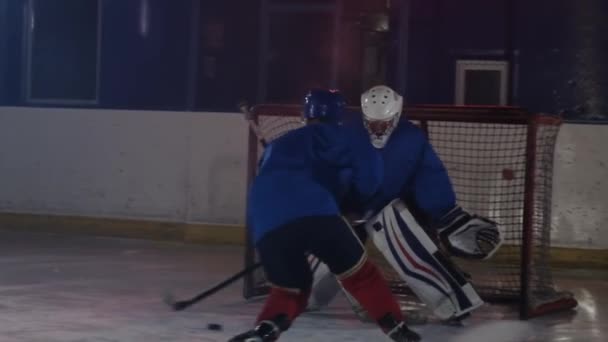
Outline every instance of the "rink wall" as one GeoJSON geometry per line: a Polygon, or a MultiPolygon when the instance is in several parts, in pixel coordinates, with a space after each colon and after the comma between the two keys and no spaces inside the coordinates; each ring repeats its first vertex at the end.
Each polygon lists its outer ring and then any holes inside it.
{"type": "MultiPolygon", "coordinates": [[[[4,107],[0,107],[0,212],[5,213],[0,224],[35,228],[44,224],[62,226],[61,217],[69,217],[78,222],[72,230],[114,231],[114,235],[137,235],[147,229],[160,238],[189,236],[191,240],[241,241],[245,207],[247,126],[240,115],[227,113],[4,107]]],[[[602,228],[608,221],[608,150],[604,145],[608,130],[608,125],[564,124],[558,140],[554,186],[553,243],[557,246],[590,249],[608,249],[608,230],[602,228]]]]}
{"type": "Polygon", "coordinates": [[[0,107],[0,212],[10,212],[153,220],[193,223],[207,222],[242,225],[245,207],[247,126],[241,115],[225,113],[203,113],[160,111],[141,111],[0,107]]]}

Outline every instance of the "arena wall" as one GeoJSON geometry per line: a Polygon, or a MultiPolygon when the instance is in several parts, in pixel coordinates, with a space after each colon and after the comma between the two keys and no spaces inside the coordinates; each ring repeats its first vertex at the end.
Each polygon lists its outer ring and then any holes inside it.
{"type": "MultiPolygon", "coordinates": [[[[10,216],[11,225],[19,226],[14,214],[24,214],[20,217],[42,216],[75,217],[82,219],[112,219],[142,222],[162,222],[196,226],[212,224],[221,235],[222,229],[230,229],[232,235],[244,223],[246,180],[247,126],[241,115],[230,113],[151,111],[9,107],[0,107],[0,212],[10,216]]],[[[608,221],[608,152],[603,143],[608,135],[608,125],[563,124],[558,140],[554,184],[552,241],[555,246],[591,249],[608,249],[608,230],[602,228],[608,221]]],[[[196,228],[189,233],[197,234],[196,228]]]]}

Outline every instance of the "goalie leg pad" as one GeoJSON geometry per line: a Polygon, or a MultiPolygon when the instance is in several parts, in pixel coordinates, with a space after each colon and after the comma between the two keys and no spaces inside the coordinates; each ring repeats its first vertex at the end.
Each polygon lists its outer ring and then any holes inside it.
{"type": "Polygon", "coordinates": [[[368,233],[376,246],[395,270],[409,286],[412,290],[433,312],[439,319],[448,319],[463,315],[481,306],[483,302],[472,286],[465,278],[460,270],[446,258],[414,218],[402,201],[394,200],[366,225],[368,233]]]}

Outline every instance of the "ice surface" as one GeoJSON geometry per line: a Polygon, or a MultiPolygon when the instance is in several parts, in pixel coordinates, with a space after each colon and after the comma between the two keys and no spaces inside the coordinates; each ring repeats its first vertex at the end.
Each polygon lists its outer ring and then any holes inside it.
{"type": "MultiPolygon", "coordinates": [[[[162,301],[163,292],[170,289],[179,300],[190,297],[236,272],[242,267],[242,249],[238,247],[188,245],[131,240],[40,234],[0,232],[0,342],[143,341],[223,341],[250,328],[261,305],[261,300],[243,301],[241,294],[241,283],[232,286],[187,310],[180,312],[172,312],[162,301]],[[223,324],[223,331],[211,331],[206,328],[209,323],[223,324]]],[[[479,311],[460,328],[432,323],[412,327],[423,335],[423,341],[477,342],[572,341],[596,342],[608,340],[606,317],[608,313],[608,272],[577,272],[558,273],[557,282],[574,291],[581,303],[578,310],[529,321],[519,321],[511,308],[490,305],[479,311]]],[[[351,312],[346,300],[339,298],[325,312],[306,313],[296,321],[291,329],[281,337],[281,341],[388,341],[373,324],[360,323],[351,312]]]]}

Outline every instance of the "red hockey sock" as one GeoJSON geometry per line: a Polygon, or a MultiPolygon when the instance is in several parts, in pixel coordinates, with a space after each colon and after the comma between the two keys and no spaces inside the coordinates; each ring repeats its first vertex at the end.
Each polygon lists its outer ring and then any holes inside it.
{"type": "Polygon", "coordinates": [[[367,311],[370,317],[376,322],[389,313],[393,315],[394,319],[398,322],[402,321],[403,317],[398,303],[392,293],[386,281],[376,266],[368,260],[360,268],[352,274],[341,280],[343,286],[367,311]]]}
{"type": "Polygon", "coordinates": [[[295,314],[294,315],[290,320],[293,322],[293,320],[305,311],[308,305],[308,301],[310,296],[311,291],[310,290],[305,292],[301,292],[298,297],[298,301],[295,314]]]}
{"type": "Polygon", "coordinates": [[[292,290],[288,290],[275,287],[272,287],[269,295],[262,310],[259,315],[256,322],[259,323],[265,320],[272,320],[282,314],[287,316],[290,324],[306,309],[310,292],[299,292],[292,290]]]}

